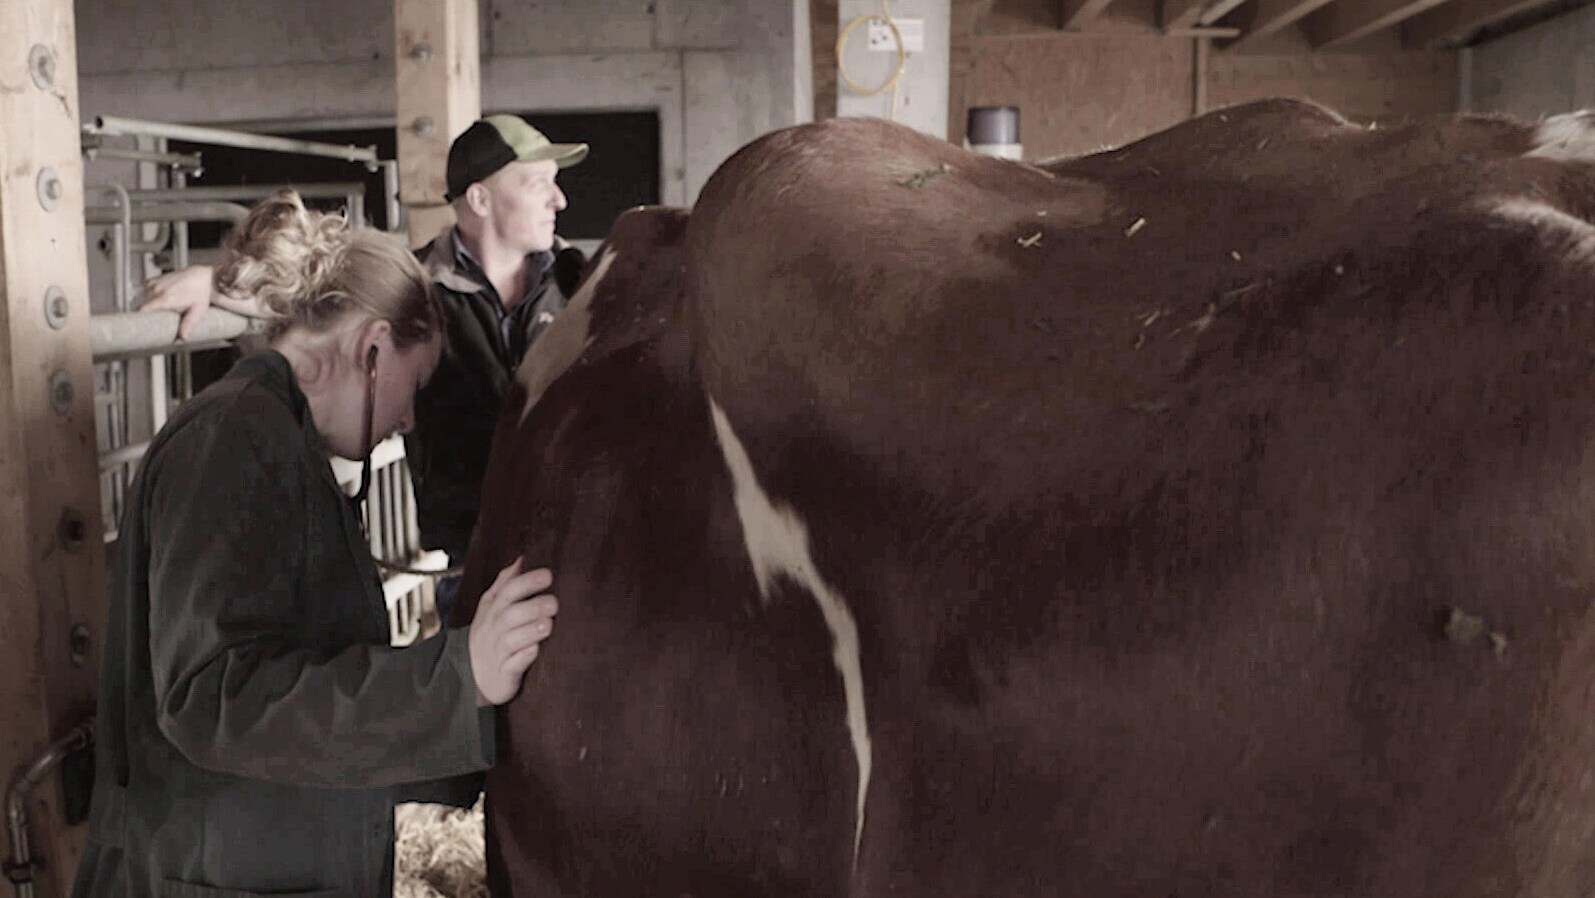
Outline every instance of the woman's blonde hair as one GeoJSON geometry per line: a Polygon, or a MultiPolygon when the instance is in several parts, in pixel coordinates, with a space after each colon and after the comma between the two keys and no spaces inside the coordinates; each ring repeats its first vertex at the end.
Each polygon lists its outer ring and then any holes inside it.
{"type": "Polygon", "coordinates": [[[352,227],[344,216],[307,210],[297,192],[287,189],[256,205],[225,239],[226,259],[215,271],[214,284],[219,293],[240,300],[254,299],[270,317],[266,335],[273,339],[295,326],[317,333],[329,331],[350,314],[359,312],[391,323],[395,345],[402,348],[427,340],[441,329],[442,316],[435,290],[416,258],[398,239],[375,229],[352,227]]]}

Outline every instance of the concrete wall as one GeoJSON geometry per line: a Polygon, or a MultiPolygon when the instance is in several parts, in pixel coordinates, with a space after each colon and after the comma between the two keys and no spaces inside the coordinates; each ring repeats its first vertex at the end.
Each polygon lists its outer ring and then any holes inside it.
{"type": "Polygon", "coordinates": [[[1478,112],[1505,112],[1529,118],[1595,106],[1595,10],[1595,6],[1577,9],[1549,21],[1473,48],[1465,80],[1467,108],[1478,112]]]}
{"type": "MultiPolygon", "coordinates": [[[[657,110],[661,119],[661,199],[670,204],[688,204],[714,169],[734,149],[769,130],[809,118],[807,0],[480,0],[483,110],[657,110]]],[[[226,0],[76,0],[83,113],[197,123],[264,125],[276,123],[392,122],[394,113],[392,0],[264,0],[246,5],[226,0]]]]}
{"type": "MultiPolygon", "coordinates": [[[[834,34],[852,24],[842,56],[849,78],[865,92],[855,91],[842,82],[837,94],[835,113],[841,116],[871,116],[891,119],[937,138],[947,137],[951,0],[897,0],[891,6],[892,19],[917,30],[921,44],[905,46],[903,66],[894,90],[889,88],[870,95],[866,92],[889,84],[899,62],[894,41],[887,40],[880,48],[871,47],[869,18],[880,15],[880,0],[838,0],[834,34]]],[[[832,52],[826,63],[835,67],[833,48],[826,48],[832,52]]]]}
{"type": "MultiPolygon", "coordinates": [[[[1156,0],[1115,0],[1087,32],[1061,30],[1058,0],[950,0],[947,138],[961,143],[969,106],[1011,104],[1021,107],[1024,154],[1030,160],[1088,152],[1128,142],[1209,109],[1269,96],[1299,97],[1323,103],[1360,122],[1392,122],[1413,116],[1452,111],[1456,108],[1458,72],[1456,51],[1404,51],[1392,30],[1343,51],[1317,52],[1293,29],[1238,51],[1216,48],[1202,58],[1193,40],[1164,36],[1157,27],[1156,0]]],[[[833,49],[841,0],[810,0],[815,31],[814,62],[816,106],[822,116],[838,104],[833,49]]]]}

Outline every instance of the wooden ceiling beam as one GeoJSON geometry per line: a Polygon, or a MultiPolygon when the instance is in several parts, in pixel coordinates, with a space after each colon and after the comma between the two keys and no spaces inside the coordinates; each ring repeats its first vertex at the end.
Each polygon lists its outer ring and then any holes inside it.
{"type": "Polygon", "coordinates": [[[1185,29],[1197,24],[1204,9],[1204,0],[1160,0],[1159,7],[1160,14],[1159,19],[1160,27],[1165,30],[1185,29]]]}
{"type": "Polygon", "coordinates": [[[1331,0],[1258,0],[1254,4],[1243,7],[1233,21],[1224,21],[1225,25],[1232,25],[1242,29],[1242,35],[1227,46],[1231,48],[1243,46],[1291,25],[1328,4],[1331,0]]]}
{"type": "Polygon", "coordinates": [[[1206,26],[1214,25],[1242,5],[1247,0],[1216,0],[1204,9],[1199,18],[1199,24],[1206,26]]]}
{"type": "Polygon", "coordinates": [[[1068,30],[1080,30],[1099,17],[1113,0],[1060,0],[1060,20],[1062,28],[1068,30]]]}
{"type": "Polygon", "coordinates": [[[1317,48],[1333,47],[1353,42],[1381,30],[1392,27],[1442,4],[1447,0],[1337,0],[1307,16],[1302,27],[1312,45],[1317,48]]]}
{"type": "Polygon", "coordinates": [[[1454,46],[1464,43],[1478,30],[1531,10],[1548,5],[1556,0],[1452,0],[1450,2],[1428,11],[1405,22],[1402,28],[1402,44],[1410,49],[1434,49],[1454,46]]]}

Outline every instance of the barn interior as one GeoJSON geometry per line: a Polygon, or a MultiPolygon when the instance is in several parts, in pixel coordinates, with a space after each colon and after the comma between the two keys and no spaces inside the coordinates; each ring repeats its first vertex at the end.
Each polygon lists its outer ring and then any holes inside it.
{"type": "MultiPolygon", "coordinates": [[[[1507,113],[1531,120],[1595,104],[1595,7],[1584,0],[536,0],[261,0],[2,0],[0,7],[0,502],[0,635],[0,777],[6,790],[7,886],[21,896],[66,896],[83,843],[108,557],[142,453],[171,413],[260,340],[254,323],[216,310],[188,341],[176,341],[177,315],[136,312],[147,279],[217,257],[225,230],[281,185],[419,247],[453,218],[443,188],[448,143],[482,114],[519,113],[556,141],[588,142],[592,158],[561,182],[571,201],[559,233],[591,253],[619,212],[642,203],[690,207],[712,172],[737,149],[769,131],[828,116],[882,116],[961,145],[974,110],[1016,108],[1019,147],[1005,149],[1029,162],[1116,147],[1210,110],[1269,96],[1311,99],[1371,128],[1451,112],[1507,113]]],[[[447,560],[421,546],[402,440],[378,448],[365,510],[373,556],[403,568],[384,581],[394,645],[410,645],[432,627],[433,576],[447,560]]],[[[436,850],[401,878],[401,895],[480,895],[468,873],[481,849],[436,850]]],[[[360,479],[359,464],[335,464],[338,479],[352,492],[360,479]]],[[[471,830],[468,818],[428,818],[438,829],[471,830]]]]}

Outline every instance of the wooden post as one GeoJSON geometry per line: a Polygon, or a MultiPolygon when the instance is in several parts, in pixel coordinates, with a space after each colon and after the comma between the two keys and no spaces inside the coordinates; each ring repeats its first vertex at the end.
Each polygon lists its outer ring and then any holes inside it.
{"type": "Polygon", "coordinates": [[[446,159],[449,143],[481,115],[479,46],[477,0],[394,0],[396,48],[396,88],[400,198],[405,210],[409,241],[417,247],[431,240],[445,226],[453,222],[453,213],[444,200],[446,159]]]}
{"type": "MultiPolygon", "coordinates": [[[[0,748],[0,775],[6,787],[55,740],[92,716],[104,613],[104,549],[99,501],[79,129],[79,103],[72,0],[3,0],[0,4],[0,188],[0,496],[0,748]]],[[[68,827],[63,817],[61,775],[54,770],[29,794],[29,839],[33,860],[42,864],[33,883],[40,898],[66,896],[81,853],[84,827],[68,827]]]]}

